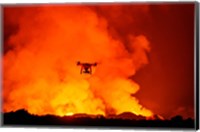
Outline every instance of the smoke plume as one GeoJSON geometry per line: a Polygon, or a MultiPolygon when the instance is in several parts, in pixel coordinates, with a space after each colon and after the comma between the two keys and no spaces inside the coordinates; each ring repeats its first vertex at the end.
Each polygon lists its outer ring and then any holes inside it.
{"type": "Polygon", "coordinates": [[[142,34],[138,35],[130,34],[126,35],[126,45],[120,37],[113,36],[107,27],[112,27],[106,18],[99,15],[92,8],[81,6],[52,6],[25,7],[4,7],[4,32],[10,35],[4,42],[5,51],[3,57],[3,112],[15,111],[22,108],[29,111],[30,113],[39,115],[52,114],[63,116],[72,113],[103,114],[101,115],[118,114],[128,111],[138,115],[142,115],[148,117],[153,115],[152,111],[145,108],[140,104],[138,99],[133,96],[141,87],[129,77],[134,75],[142,66],[148,63],[148,59],[146,54],[150,51],[149,40],[142,34]],[[90,63],[97,62],[97,66],[93,70],[92,75],[80,74],[80,67],[76,65],[77,61],[90,63]],[[9,24],[16,28],[9,29],[9,24]],[[16,31],[8,32],[12,29],[16,31]]]}

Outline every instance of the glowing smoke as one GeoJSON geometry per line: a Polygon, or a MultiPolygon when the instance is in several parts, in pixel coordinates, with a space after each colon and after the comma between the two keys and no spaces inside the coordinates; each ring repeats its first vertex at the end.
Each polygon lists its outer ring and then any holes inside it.
{"type": "MultiPolygon", "coordinates": [[[[14,9],[19,11],[16,15],[15,20],[19,27],[16,34],[12,35],[9,39],[8,44],[12,48],[5,53],[3,57],[3,109],[5,112],[17,110],[23,108],[27,110],[31,113],[40,115],[45,114],[67,115],[73,113],[104,114],[102,115],[113,114],[117,114],[128,111],[135,113],[136,115],[151,116],[153,112],[141,106],[138,100],[132,95],[139,90],[139,85],[129,78],[142,66],[148,63],[146,52],[150,51],[149,43],[144,35],[135,36],[130,34],[128,37],[128,50],[120,39],[113,38],[109,33],[107,28],[108,24],[106,19],[102,17],[98,17],[94,11],[87,7],[75,6],[46,6],[36,8],[35,7],[14,9]],[[80,75],[80,68],[76,64],[77,61],[88,62],[97,62],[98,64],[92,76],[80,75]]],[[[12,17],[12,11],[8,10],[7,17],[12,17]]]]}

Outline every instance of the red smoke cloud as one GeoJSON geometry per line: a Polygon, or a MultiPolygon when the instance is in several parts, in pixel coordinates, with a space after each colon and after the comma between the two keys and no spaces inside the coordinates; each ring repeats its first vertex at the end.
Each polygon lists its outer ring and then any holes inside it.
{"type": "MultiPolygon", "coordinates": [[[[104,17],[100,17],[92,8],[81,6],[48,6],[26,7],[4,7],[5,12],[4,27],[9,23],[16,23],[16,33],[11,32],[9,37],[6,38],[5,50],[3,58],[3,112],[14,111],[23,108],[34,114],[41,115],[45,114],[68,115],[74,113],[101,114],[106,115],[113,114],[117,114],[128,111],[132,112],[137,115],[142,115],[148,117],[153,115],[152,111],[142,106],[134,95],[140,88],[139,84],[129,78],[135,74],[142,66],[148,63],[147,53],[150,49],[149,41],[144,34],[130,34],[126,35],[126,43],[119,37],[113,35],[108,27],[109,22],[104,17]],[[76,64],[77,61],[86,62],[97,62],[98,64],[92,75],[84,75],[80,74],[80,68],[76,64]]],[[[9,33],[5,27],[3,31],[9,33]]]]}

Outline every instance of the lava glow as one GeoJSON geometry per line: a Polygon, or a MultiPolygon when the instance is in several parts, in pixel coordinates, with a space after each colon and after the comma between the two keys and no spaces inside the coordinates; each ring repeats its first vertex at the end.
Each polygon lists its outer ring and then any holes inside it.
{"type": "Polygon", "coordinates": [[[83,113],[95,115],[102,114],[100,115],[118,114],[129,111],[137,115],[142,115],[148,117],[153,115],[152,111],[142,106],[139,101],[134,95],[141,87],[129,77],[134,75],[140,67],[148,63],[147,54],[150,50],[148,39],[143,35],[129,35],[127,39],[129,51],[120,39],[113,38],[108,31],[106,19],[97,15],[93,10],[87,7],[79,6],[39,6],[30,8],[20,7],[14,7],[5,11],[10,20],[18,24],[19,28],[16,34],[12,35],[9,39],[8,44],[12,48],[5,53],[3,57],[3,112],[15,111],[22,108],[33,114],[41,115],[52,114],[61,116],[66,115],[70,116],[76,113],[83,113]],[[93,74],[80,74],[80,67],[76,65],[77,61],[86,62],[96,62],[99,64],[93,70],[93,74]],[[15,15],[11,14],[15,12],[15,15]]]}
{"type": "Polygon", "coordinates": [[[75,114],[73,112],[69,112],[65,114],[67,115],[65,116],[71,116],[75,114]]]}

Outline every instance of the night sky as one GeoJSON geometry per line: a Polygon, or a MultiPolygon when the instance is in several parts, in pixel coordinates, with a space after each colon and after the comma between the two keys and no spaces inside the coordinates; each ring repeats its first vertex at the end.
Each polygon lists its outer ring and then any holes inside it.
{"type": "Polygon", "coordinates": [[[141,91],[139,91],[137,95],[141,100],[144,104],[158,112],[162,115],[169,116],[173,116],[177,114],[182,114],[187,117],[193,117],[194,103],[194,5],[183,5],[168,5],[168,9],[161,11],[158,10],[158,6],[152,6],[153,9],[151,10],[153,19],[150,25],[146,30],[147,35],[151,41],[152,50],[149,57],[151,62],[143,69],[139,71],[135,77],[141,85],[141,91]]]}

